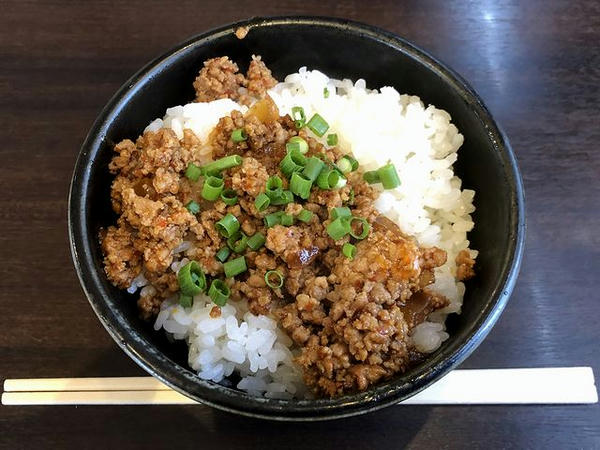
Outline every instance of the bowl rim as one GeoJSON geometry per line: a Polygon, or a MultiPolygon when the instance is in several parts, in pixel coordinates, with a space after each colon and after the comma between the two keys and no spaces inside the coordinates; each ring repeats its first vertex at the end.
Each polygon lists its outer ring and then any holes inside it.
{"type": "Polygon", "coordinates": [[[73,262],[84,293],[103,326],[126,354],[145,370],[175,390],[201,403],[223,410],[253,417],[281,420],[295,420],[310,421],[347,417],[381,409],[416,394],[445,375],[470,355],[489,332],[505,307],[516,282],[523,255],[526,225],[524,188],[517,162],[508,139],[479,96],[462,77],[435,58],[408,41],[392,33],[370,25],[339,18],[315,16],[278,16],[274,17],[256,17],[221,26],[196,35],[177,45],[147,64],[122,85],[102,110],[93,124],[82,146],[75,165],[69,192],[68,222],[69,240],[73,262]],[[180,54],[197,45],[202,45],[231,33],[239,27],[253,28],[289,25],[312,26],[331,28],[383,43],[415,59],[442,78],[469,104],[487,130],[488,136],[500,154],[510,189],[511,209],[510,249],[502,267],[490,305],[478,315],[470,331],[449,356],[425,364],[420,374],[409,382],[405,381],[355,394],[333,399],[301,400],[279,400],[251,397],[241,391],[223,388],[203,380],[186,368],[179,370],[172,360],[151,346],[139,335],[133,337],[124,330],[123,326],[104,300],[98,270],[91,258],[91,236],[87,233],[85,212],[90,175],[95,156],[105,137],[107,129],[114,118],[145,81],[163,66],[176,60],[180,54]]]}

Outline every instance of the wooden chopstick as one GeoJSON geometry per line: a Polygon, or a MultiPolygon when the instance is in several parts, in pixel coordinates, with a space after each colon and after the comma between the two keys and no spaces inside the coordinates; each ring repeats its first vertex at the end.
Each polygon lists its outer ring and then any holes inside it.
{"type": "MultiPolygon", "coordinates": [[[[598,403],[598,397],[593,372],[590,367],[566,367],[562,368],[455,370],[433,385],[401,403],[401,405],[515,404],[575,404],[598,403]]],[[[168,387],[152,377],[114,377],[110,378],[62,378],[40,379],[5,379],[2,405],[92,405],[195,404],[196,402],[168,387]]]]}

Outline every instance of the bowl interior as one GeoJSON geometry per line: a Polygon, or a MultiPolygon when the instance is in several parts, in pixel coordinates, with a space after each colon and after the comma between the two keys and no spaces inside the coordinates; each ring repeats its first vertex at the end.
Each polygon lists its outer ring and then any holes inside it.
{"type": "Polygon", "coordinates": [[[235,26],[223,28],[196,38],[154,62],[128,82],[105,109],[90,132],[75,170],[70,203],[70,225],[74,257],[84,289],[100,318],[116,340],[135,360],[152,373],[192,397],[229,410],[271,417],[304,418],[347,415],[383,406],[418,391],[465,358],[489,330],[506,301],[518,269],[523,223],[520,183],[508,145],[485,109],[469,89],[443,67],[407,43],[377,30],[340,21],[305,19],[253,20],[246,39],[238,40],[232,32],[235,26]],[[304,65],[337,78],[366,79],[368,87],[394,86],[399,92],[417,95],[425,102],[448,111],[465,139],[455,169],[463,181],[463,187],[476,190],[475,228],[469,235],[472,248],[479,250],[476,278],[468,283],[462,314],[448,318],[450,339],[425,362],[407,373],[364,393],[333,400],[290,402],[250,398],[239,392],[199,380],[187,367],[187,352],[184,344],[171,344],[149,324],[138,319],[135,297],[113,287],[104,276],[101,251],[97,238],[99,230],[115,222],[109,199],[112,178],[107,169],[114,144],[125,138],[135,139],[150,121],[163,115],[166,108],[191,101],[194,96],[192,84],[203,61],[216,56],[227,55],[245,70],[252,54],[261,55],[278,80],[304,65]]]}

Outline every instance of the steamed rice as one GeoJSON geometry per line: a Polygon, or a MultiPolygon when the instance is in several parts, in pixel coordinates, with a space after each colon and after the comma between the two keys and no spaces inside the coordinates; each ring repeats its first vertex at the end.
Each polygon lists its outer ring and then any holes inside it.
{"type": "MultiPolygon", "coordinates": [[[[281,115],[290,114],[293,106],[302,106],[308,118],[317,111],[329,124],[331,132],[339,136],[338,146],[345,152],[352,153],[364,170],[372,170],[390,161],[395,165],[402,183],[397,189],[383,191],[374,205],[379,211],[397,224],[404,233],[415,237],[421,246],[435,246],[447,251],[447,263],[435,269],[436,282],[429,287],[451,300],[447,307],[432,314],[413,330],[412,338],[416,348],[423,353],[433,352],[449,337],[444,324],[448,313],[460,313],[465,288],[463,282],[455,282],[457,253],[469,247],[466,233],[474,227],[472,219],[474,191],[461,188],[461,181],[452,170],[463,139],[448,113],[433,106],[426,107],[417,96],[400,95],[392,86],[369,91],[364,80],[335,80],[318,71],[301,68],[298,73],[289,75],[268,92],[279,108],[281,115]],[[325,88],[330,92],[327,98],[323,95],[325,88]]],[[[185,339],[189,347],[189,364],[203,379],[227,383],[226,377],[236,372],[241,378],[236,387],[255,395],[283,398],[301,397],[307,394],[299,371],[293,364],[294,351],[291,340],[280,330],[273,319],[248,313],[245,302],[229,302],[222,310],[222,316],[214,319],[209,316],[212,305],[208,296],[198,295],[191,308],[182,308],[174,298],[164,302],[155,323],[155,330],[163,329],[175,339],[185,339]]],[[[153,121],[145,130],[154,132],[162,127],[171,128],[181,140],[184,128],[190,128],[203,143],[220,118],[229,115],[232,110],[244,112],[248,109],[227,98],[207,103],[193,103],[168,109],[164,118],[153,121]]],[[[142,276],[134,280],[128,292],[151,288],[142,276]]],[[[171,269],[176,272],[187,262],[186,258],[173,262],[171,269]]],[[[184,252],[191,244],[184,242],[174,253],[184,252]]],[[[471,250],[474,259],[478,252],[471,250]]]]}

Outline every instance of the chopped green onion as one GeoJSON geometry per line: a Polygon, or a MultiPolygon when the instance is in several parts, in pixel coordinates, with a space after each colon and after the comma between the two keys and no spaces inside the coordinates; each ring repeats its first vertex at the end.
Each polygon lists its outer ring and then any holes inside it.
{"type": "Polygon", "coordinates": [[[285,205],[294,201],[293,195],[291,191],[289,190],[284,190],[286,191],[282,191],[277,195],[272,197],[271,200],[271,204],[277,206],[281,205],[285,205]]]}
{"type": "Polygon", "coordinates": [[[189,163],[187,167],[185,172],[185,176],[189,179],[194,182],[197,182],[199,178],[202,174],[202,169],[198,166],[193,163],[189,163]]]}
{"type": "Polygon", "coordinates": [[[228,247],[236,253],[243,253],[248,246],[247,241],[248,243],[248,237],[244,233],[238,232],[232,236],[227,239],[227,243],[228,247]]]}
{"type": "Polygon", "coordinates": [[[347,207],[335,207],[337,208],[332,208],[330,211],[330,216],[332,219],[336,219],[340,217],[345,218],[351,218],[352,216],[351,210],[347,207]]]}
{"type": "Polygon", "coordinates": [[[280,161],[280,168],[282,172],[289,178],[293,172],[297,171],[302,170],[306,163],[306,159],[304,155],[298,151],[291,151],[280,161]]]}
{"type": "Polygon", "coordinates": [[[346,174],[352,171],[352,164],[350,160],[344,157],[343,157],[336,164],[338,168],[342,173],[346,174]]]}
{"type": "Polygon", "coordinates": [[[339,173],[335,170],[330,169],[326,168],[322,170],[317,179],[317,184],[321,189],[328,190],[333,189],[338,184],[340,177],[339,173]]]}
{"type": "Polygon", "coordinates": [[[225,204],[230,206],[233,205],[237,204],[238,200],[237,194],[235,190],[231,189],[226,189],[221,192],[221,199],[225,204]]]}
{"type": "Polygon", "coordinates": [[[195,261],[191,261],[179,269],[177,273],[177,277],[180,289],[184,295],[193,296],[197,295],[206,290],[206,277],[199,264],[195,261]]]}
{"type": "Polygon", "coordinates": [[[292,107],[292,118],[294,121],[296,128],[298,129],[302,128],[305,124],[306,122],[306,118],[304,110],[302,107],[299,107],[295,106],[297,107],[292,107]]]}
{"type": "Polygon", "coordinates": [[[284,214],[281,215],[280,222],[282,226],[289,226],[293,225],[294,221],[294,217],[292,215],[284,213],[284,214]]]}
{"type": "Polygon", "coordinates": [[[312,181],[304,175],[298,172],[294,172],[291,177],[290,182],[290,189],[293,194],[305,200],[309,198],[312,185],[312,181]]]}
{"type": "Polygon", "coordinates": [[[319,175],[325,164],[322,160],[314,156],[308,159],[302,173],[308,179],[312,182],[311,183],[315,181],[319,175]]]}
{"type": "Polygon", "coordinates": [[[328,98],[330,93],[329,92],[329,91],[327,87],[325,87],[323,91],[323,94],[324,98],[328,98]]]}
{"type": "Polygon", "coordinates": [[[379,183],[380,179],[379,174],[377,170],[373,171],[369,171],[364,173],[363,176],[364,181],[368,183],[368,184],[372,184],[379,183]]]}
{"type": "Polygon", "coordinates": [[[241,273],[245,272],[247,269],[246,261],[244,256],[242,256],[227,262],[223,266],[226,278],[232,278],[241,273]]]}
{"type": "Polygon", "coordinates": [[[289,152],[294,150],[298,151],[303,154],[307,153],[309,148],[308,144],[302,137],[298,136],[293,136],[295,137],[290,138],[286,144],[286,150],[289,152]]]}
{"type": "Polygon", "coordinates": [[[231,135],[231,137],[232,141],[237,143],[240,142],[245,141],[248,137],[243,127],[238,129],[234,130],[231,135]]]}
{"type": "MultiPolygon", "coordinates": [[[[338,180],[336,184],[333,187],[333,189],[339,189],[343,187],[347,184],[347,179],[344,177],[340,175],[338,180]]],[[[338,173],[339,175],[339,172],[338,173]]]]}
{"type": "Polygon", "coordinates": [[[378,174],[384,189],[392,189],[398,187],[401,183],[394,165],[389,163],[376,170],[378,174]]]}
{"type": "Polygon", "coordinates": [[[275,192],[281,189],[282,189],[283,183],[280,177],[276,175],[272,176],[267,180],[266,185],[266,190],[267,194],[275,192]]]}
{"type": "Polygon", "coordinates": [[[193,304],[193,297],[188,295],[180,294],[179,299],[179,304],[184,307],[191,307],[193,304]]]}
{"type": "Polygon", "coordinates": [[[314,213],[308,210],[304,209],[297,215],[297,219],[301,221],[301,222],[308,223],[312,218],[313,214],[314,213]]]}
{"type": "Polygon", "coordinates": [[[213,280],[209,289],[208,294],[211,299],[216,305],[221,306],[225,305],[230,295],[230,288],[222,280],[217,279],[213,280]]]}
{"type": "Polygon", "coordinates": [[[329,128],[329,124],[317,113],[315,113],[306,125],[316,136],[322,137],[326,132],[329,128]]]}
{"type": "Polygon", "coordinates": [[[220,195],[223,190],[224,186],[224,182],[222,178],[212,176],[208,176],[205,180],[202,188],[201,195],[204,199],[211,201],[215,201],[220,195]]]}
{"type": "Polygon", "coordinates": [[[268,228],[272,227],[281,223],[281,218],[282,212],[275,212],[277,213],[272,213],[265,216],[264,219],[265,226],[268,228]]]}
{"type": "Polygon", "coordinates": [[[349,234],[356,239],[362,240],[368,236],[370,229],[370,225],[366,219],[357,217],[352,217],[349,222],[350,229],[349,234]],[[353,225],[355,222],[359,222],[361,229],[360,233],[355,233],[354,230],[353,225]]]}
{"type": "Polygon", "coordinates": [[[327,232],[332,239],[337,240],[342,238],[347,235],[350,231],[350,225],[347,219],[342,217],[338,217],[338,218],[332,221],[326,228],[327,232]]]}
{"type": "Polygon", "coordinates": [[[327,145],[332,146],[336,146],[338,142],[338,138],[337,134],[333,133],[327,136],[327,145]]]}
{"type": "Polygon", "coordinates": [[[353,172],[357,170],[359,166],[359,164],[357,160],[353,157],[349,155],[344,155],[338,163],[338,168],[340,168],[341,169],[339,165],[342,160],[345,160],[350,163],[350,169],[349,171],[353,172]]]}
{"type": "Polygon", "coordinates": [[[193,201],[188,202],[185,206],[191,214],[196,214],[200,211],[200,207],[198,203],[192,200],[193,201]]]}
{"type": "Polygon", "coordinates": [[[220,234],[226,238],[230,238],[232,236],[236,235],[240,227],[239,221],[237,219],[233,214],[229,213],[225,216],[215,224],[216,229],[220,232],[220,234]]]}
{"type": "Polygon", "coordinates": [[[255,206],[257,210],[257,211],[261,212],[268,208],[270,204],[270,199],[265,193],[261,193],[256,197],[255,202],[255,206]]]}
{"type": "Polygon", "coordinates": [[[282,274],[279,270],[270,270],[265,273],[265,277],[264,277],[266,285],[273,289],[278,289],[282,287],[284,282],[284,278],[282,274]],[[271,282],[271,276],[275,277],[275,282],[271,282]]]}
{"type": "Polygon", "coordinates": [[[231,155],[210,163],[202,167],[204,173],[213,175],[214,174],[230,168],[235,167],[241,165],[243,160],[241,156],[237,155],[231,155]]]}
{"type": "Polygon", "coordinates": [[[248,247],[254,251],[258,250],[259,249],[265,244],[266,240],[265,236],[262,233],[258,232],[252,236],[248,239],[247,243],[248,247]]]}
{"type": "Polygon", "coordinates": [[[229,248],[227,247],[222,247],[216,254],[216,258],[222,263],[224,263],[226,261],[230,254],[231,253],[229,248]]]}
{"type": "Polygon", "coordinates": [[[345,243],[342,248],[342,251],[343,255],[350,259],[353,259],[356,254],[357,249],[354,245],[349,243],[345,243]]]}

